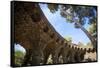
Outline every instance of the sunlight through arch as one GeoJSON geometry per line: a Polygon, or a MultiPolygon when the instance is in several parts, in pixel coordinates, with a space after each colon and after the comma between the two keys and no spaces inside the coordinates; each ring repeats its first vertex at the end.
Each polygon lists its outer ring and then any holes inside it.
{"type": "Polygon", "coordinates": [[[19,44],[16,44],[15,42],[14,47],[15,52],[16,51],[20,51],[26,54],[26,51],[24,47],[19,44]]]}

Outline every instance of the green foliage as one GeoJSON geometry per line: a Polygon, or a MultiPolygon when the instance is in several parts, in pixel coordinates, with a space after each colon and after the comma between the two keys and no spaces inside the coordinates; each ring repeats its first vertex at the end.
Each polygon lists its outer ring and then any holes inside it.
{"type": "MultiPolygon", "coordinates": [[[[97,22],[96,19],[96,14],[98,13],[94,13],[98,11],[95,9],[98,9],[94,6],[81,6],[77,5],[79,6],[73,5],[59,5],[55,4],[57,5],[53,4],[48,4],[48,7],[51,12],[54,13],[59,10],[57,9],[60,9],[60,12],[61,16],[65,18],[66,18],[67,22],[70,23],[77,22],[81,24],[81,25],[85,25],[85,21],[86,22],[84,18],[87,18],[85,17],[89,18],[90,22],[87,24],[92,24],[94,21],[96,23],[97,22]],[[77,16],[77,20],[76,18],[77,16]],[[60,7],[61,7],[62,8],[60,8],[60,7]]],[[[75,26],[76,26],[76,25],[75,24],[75,26]]]]}
{"type": "Polygon", "coordinates": [[[72,37],[68,36],[66,36],[65,39],[70,42],[72,42],[72,37]]]}
{"type": "Polygon", "coordinates": [[[85,45],[90,46],[92,46],[92,44],[93,43],[89,42],[85,45]]]}
{"type": "Polygon", "coordinates": [[[48,4],[48,9],[49,7],[50,12],[55,13],[57,10],[58,12],[58,5],[56,4],[48,4]]]}
{"type": "Polygon", "coordinates": [[[65,39],[66,40],[68,41],[67,44],[70,45],[72,44],[72,37],[68,36],[66,36],[65,39]]]}
{"type": "Polygon", "coordinates": [[[97,31],[96,28],[97,24],[95,23],[93,24],[91,24],[88,29],[88,31],[92,36],[96,36],[97,35],[97,31]]]}
{"type": "Polygon", "coordinates": [[[26,54],[20,51],[15,51],[15,65],[17,66],[21,66],[22,63],[25,55],[26,54]]]}
{"type": "Polygon", "coordinates": [[[67,15],[66,17],[66,21],[70,23],[73,23],[72,16],[71,15],[67,15]]]}
{"type": "Polygon", "coordinates": [[[57,11],[58,9],[59,7],[61,16],[65,18],[66,19],[66,23],[74,23],[74,27],[76,28],[80,28],[88,37],[91,41],[94,47],[95,46],[96,46],[95,42],[96,43],[95,39],[96,39],[97,32],[96,31],[96,26],[92,26],[89,30],[88,32],[87,29],[84,28],[84,26],[86,23],[90,25],[98,24],[97,23],[97,7],[93,6],[86,6],[72,5],[58,5],[58,7],[52,4],[51,4],[49,8],[51,10],[53,10],[53,13],[57,11]],[[88,18],[88,23],[87,21],[88,18]],[[56,8],[57,10],[55,10],[56,8]]]}

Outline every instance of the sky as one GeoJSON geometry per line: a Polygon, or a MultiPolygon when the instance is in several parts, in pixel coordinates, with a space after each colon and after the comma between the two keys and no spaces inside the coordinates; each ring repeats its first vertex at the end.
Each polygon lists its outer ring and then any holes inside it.
{"type": "MultiPolygon", "coordinates": [[[[80,29],[78,29],[74,28],[74,25],[70,23],[67,23],[65,18],[63,18],[60,14],[60,10],[59,10],[55,13],[51,13],[46,4],[39,4],[43,12],[49,21],[50,23],[61,36],[65,38],[66,37],[72,37],[72,43],[79,44],[77,43],[81,42],[86,45],[86,44],[91,41],[89,39],[84,32],[80,29]]],[[[15,44],[15,52],[16,50],[20,50],[24,52],[25,52],[25,49],[21,46],[19,44],[15,44]]],[[[89,25],[87,24],[86,23],[84,27],[87,28],[88,28],[89,25]]],[[[88,20],[87,21],[88,23],[88,20]]]]}
{"type": "MultiPolygon", "coordinates": [[[[67,36],[72,37],[72,42],[78,44],[76,43],[81,42],[85,44],[91,41],[89,39],[84,32],[80,29],[78,29],[74,28],[74,24],[70,23],[67,23],[65,18],[63,18],[60,14],[60,10],[59,10],[55,13],[51,13],[46,4],[40,4],[40,6],[45,15],[49,21],[53,26],[58,33],[63,37],[65,38],[67,36]]],[[[89,25],[87,24],[86,23],[84,27],[87,28],[88,28],[89,25]]],[[[87,19],[87,21],[88,21],[88,20],[87,19]]]]}
{"type": "Polygon", "coordinates": [[[14,50],[17,51],[22,51],[24,54],[26,52],[24,48],[19,44],[14,44],[14,50]]]}

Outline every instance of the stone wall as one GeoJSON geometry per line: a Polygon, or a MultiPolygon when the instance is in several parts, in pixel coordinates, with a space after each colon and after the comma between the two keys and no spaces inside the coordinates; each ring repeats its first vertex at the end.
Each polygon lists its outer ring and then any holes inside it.
{"type": "Polygon", "coordinates": [[[58,61],[60,55],[62,55],[63,63],[77,62],[81,62],[84,58],[83,58],[85,53],[88,52],[90,52],[94,51],[93,52],[96,50],[92,48],[88,49],[76,46],[71,46],[73,45],[69,44],[67,40],[66,40],[58,33],[56,31],[53,27],[49,22],[43,13],[41,9],[37,3],[33,3],[29,2],[31,3],[21,2],[14,2],[14,26],[15,24],[14,28],[15,32],[14,31],[15,38],[14,43],[17,43],[23,46],[26,50],[26,54],[25,59],[23,63],[23,66],[28,64],[29,62],[32,65],[37,65],[46,64],[47,62],[47,60],[50,54],[52,55],[53,64],[57,64],[60,63],[59,60],[58,61]],[[31,60],[30,62],[30,58],[32,58],[31,60]]]}

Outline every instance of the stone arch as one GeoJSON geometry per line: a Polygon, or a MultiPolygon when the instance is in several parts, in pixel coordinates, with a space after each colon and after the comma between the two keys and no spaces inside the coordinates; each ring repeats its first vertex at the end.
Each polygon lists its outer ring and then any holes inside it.
{"type": "MultiPolygon", "coordinates": [[[[40,41],[40,34],[41,34],[40,32],[41,28],[40,30],[41,26],[39,24],[42,20],[42,22],[46,22],[45,21],[39,18],[34,18],[35,13],[34,10],[37,10],[39,14],[37,15],[42,15],[42,12],[37,4],[29,3],[23,2],[25,3],[21,2],[15,2],[14,7],[15,12],[14,16],[15,30],[15,36],[14,40],[15,44],[16,42],[21,44],[26,50],[26,58],[23,64],[24,67],[26,65],[27,67],[27,62],[28,62],[30,57],[32,57],[31,65],[40,65],[42,56],[42,48],[46,47],[45,46],[41,46],[38,42],[40,41]],[[34,19],[38,19],[39,20],[34,20],[34,19]],[[30,54],[31,52],[31,55],[29,55],[30,54]],[[28,55],[27,54],[28,52],[28,55]]],[[[37,16],[40,17],[42,16],[37,16]]]]}
{"type": "MultiPolygon", "coordinates": [[[[73,57],[72,55],[74,52],[74,56],[76,54],[78,58],[78,62],[80,62],[80,55],[81,55],[83,50],[82,50],[79,48],[75,48],[75,51],[73,46],[72,48],[70,43],[69,45],[69,42],[65,43],[67,44],[64,43],[65,39],[60,36],[54,29],[50,24],[46,24],[49,23],[39,6],[39,5],[31,3],[24,3],[22,4],[21,2],[17,2],[17,5],[16,3],[14,10],[15,8],[14,20],[15,18],[15,42],[17,42],[21,44],[22,46],[26,48],[28,54],[28,50],[30,54],[31,52],[32,58],[31,65],[40,65],[41,62],[42,52],[48,57],[48,55],[52,54],[53,55],[54,63],[57,64],[58,62],[57,58],[59,57],[59,53],[61,53],[63,56],[63,58],[64,63],[67,63],[68,61],[64,61],[64,60],[68,59],[66,60],[73,60],[69,58],[73,57]],[[38,15],[39,18],[35,18],[34,16],[35,14],[38,15]],[[34,12],[34,10],[40,11],[38,13],[34,12]],[[47,37],[45,40],[45,36],[47,37]],[[49,31],[50,33],[47,32],[49,31]],[[41,43],[38,43],[39,42],[41,43]]],[[[26,59],[23,65],[24,65],[28,64],[25,62],[29,61],[27,57],[26,56],[27,61],[26,59]]],[[[43,63],[46,63],[47,59],[43,60],[46,61],[43,63]]],[[[72,61],[69,61],[70,62],[72,61]]]]}

